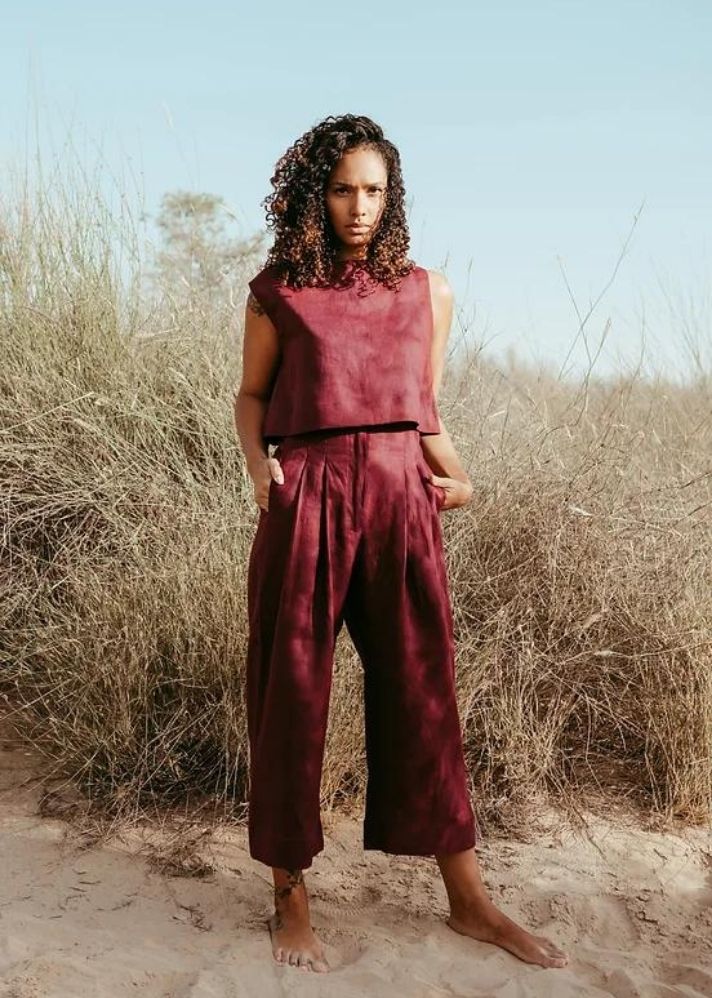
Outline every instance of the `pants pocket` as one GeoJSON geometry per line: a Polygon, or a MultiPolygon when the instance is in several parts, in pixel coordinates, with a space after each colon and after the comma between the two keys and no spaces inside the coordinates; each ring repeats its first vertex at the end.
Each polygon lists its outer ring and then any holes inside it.
{"type": "Polygon", "coordinates": [[[300,477],[306,463],[307,455],[307,446],[291,447],[278,446],[271,456],[278,460],[282,469],[284,481],[280,484],[274,477],[270,478],[267,497],[267,514],[275,510],[289,507],[295,499],[300,477]]]}
{"type": "Polygon", "coordinates": [[[446,491],[443,487],[438,485],[431,482],[430,485],[435,491],[439,509],[442,509],[446,499],[447,495],[446,491]]]}
{"type": "Polygon", "coordinates": [[[430,468],[423,462],[419,466],[420,475],[430,495],[434,495],[436,507],[440,512],[445,502],[447,493],[443,487],[432,482],[430,477],[431,473],[430,468]]]}

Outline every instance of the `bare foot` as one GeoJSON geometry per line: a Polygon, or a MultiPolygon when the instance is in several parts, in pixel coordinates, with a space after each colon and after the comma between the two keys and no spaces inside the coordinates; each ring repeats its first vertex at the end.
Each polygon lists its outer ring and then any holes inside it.
{"type": "Polygon", "coordinates": [[[294,966],[306,971],[312,969],[317,972],[328,972],[330,968],[326,960],[323,946],[315,935],[310,921],[307,895],[302,870],[280,870],[273,867],[275,879],[275,912],[267,921],[271,938],[273,955],[277,962],[294,966]]]}
{"type": "Polygon", "coordinates": [[[534,935],[518,925],[500,911],[489,900],[483,900],[474,908],[451,913],[445,922],[455,931],[506,949],[525,962],[536,964],[549,968],[565,966],[568,962],[568,956],[546,937],[534,935]]]}
{"type": "Polygon", "coordinates": [[[534,935],[515,923],[497,908],[487,895],[480,873],[478,862],[474,847],[460,852],[436,854],[437,859],[450,900],[450,916],[445,920],[449,927],[460,933],[504,948],[525,962],[536,964],[549,968],[562,967],[568,963],[568,956],[546,937],[534,935]]]}

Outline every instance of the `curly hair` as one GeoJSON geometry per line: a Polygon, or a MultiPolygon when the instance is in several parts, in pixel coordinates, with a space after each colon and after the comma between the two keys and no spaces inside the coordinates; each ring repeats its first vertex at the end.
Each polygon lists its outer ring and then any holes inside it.
{"type": "Polygon", "coordinates": [[[340,116],[328,116],[297,139],[279,159],[270,181],[275,190],[261,202],[266,208],[267,227],[276,233],[267,260],[281,281],[295,288],[306,286],[329,286],[338,279],[335,269],[338,247],[328,221],[325,200],[325,192],[329,177],[344,153],[357,148],[373,148],[382,155],[387,171],[387,187],[384,208],[376,231],[369,245],[364,268],[372,278],[391,287],[397,287],[401,278],[413,269],[415,263],[406,256],[410,241],[404,207],[405,193],[398,150],[384,135],[382,128],[368,117],[347,114],[340,116]]]}

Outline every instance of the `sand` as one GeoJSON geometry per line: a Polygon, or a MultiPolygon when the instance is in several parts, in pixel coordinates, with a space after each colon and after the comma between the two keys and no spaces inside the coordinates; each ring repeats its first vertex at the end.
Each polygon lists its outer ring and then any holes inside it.
{"type": "Polygon", "coordinates": [[[361,849],[361,822],[352,818],[324,818],[326,846],[307,873],[313,926],[324,941],[332,972],[320,975],[275,963],[264,921],[273,908],[270,870],[249,857],[244,828],[184,829],[205,869],[181,861],[168,827],[118,828],[103,843],[86,836],[61,817],[42,817],[38,809],[40,760],[7,736],[0,743],[0,834],[3,859],[0,917],[0,995],[4,998],[118,998],[125,995],[165,998],[255,998],[290,995],[438,998],[442,996],[548,996],[712,996],[712,829],[695,829],[674,834],[646,831],[591,817],[587,836],[555,825],[532,842],[492,840],[480,846],[480,862],[491,896],[505,912],[539,934],[547,934],[571,955],[564,969],[535,968],[496,947],[459,936],[445,924],[447,897],[433,858],[387,856],[361,849]],[[178,876],[166,871],[173,852],[178,876]]]}

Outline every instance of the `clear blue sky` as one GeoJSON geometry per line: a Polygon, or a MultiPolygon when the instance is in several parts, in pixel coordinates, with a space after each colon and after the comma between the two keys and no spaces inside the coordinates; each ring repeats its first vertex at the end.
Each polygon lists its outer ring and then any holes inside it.
{"type": "MultiPolygon", "coordinates": [[[[237,217],[236,236],[264,227],[263,199],[275,161],[294,139],[327,114],[364,113],[378,121],[401,151],[410,208],[411,254],[422,266],[444,269],[454,289],[461,319],[494,356],[512,344],[523,357],[562,363],[574,340],[578,324],[561,268],[583,313],[609,280],[638,208],[645,203],[625,258],[586,329],[593,344],[610,316],[609,342],[595,370],[602,374],[621,369],[626,359],[635,358],[644,330],[649,362],[672,371],[681,360],[684,327],[710,340],[710,234],[712,230],[712,3],[708,0],[552,0],[365,4],[180,2],[124,0],[113,8],[83,0],[26,0],[3,11],[0,39],[0,167],[22,162],[38,118],[41,144],[60,153],[68,130],[90,164],[100,151],[118,177],[135,173],[149,212],[155,214],[163,192],[180,188],[221,194],[237,217]]],[[[586,358],[579,342],[572,361],[586,358]]]]}

